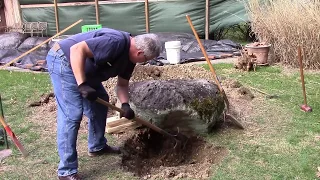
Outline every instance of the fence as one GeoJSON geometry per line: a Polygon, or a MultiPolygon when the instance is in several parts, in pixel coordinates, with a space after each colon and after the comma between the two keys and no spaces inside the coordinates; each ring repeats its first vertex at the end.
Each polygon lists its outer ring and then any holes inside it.
{"type": "Polygon", "coordinates": [[[53,35],[79,19],[84,19],[83,23],[68,31],[67,34],[73,34],[81,32],[81,26],[91,24],[101,24],[107,27],[128,31],[134,35],[146,32],[181,32],[192,33],[185,17],[186,14],[189,14],[199,35],[208,37],[208,35],[217,29],[236,24],[248,19],[243,3],[241,1],[233,0],[175,0],[167,1],[161,0],[129,1],[111,1],[95,0],[88,1],[82,0],[68,0],[20,0],[21,11],[24,22],[48,22],[48,35],[53,35]]]}

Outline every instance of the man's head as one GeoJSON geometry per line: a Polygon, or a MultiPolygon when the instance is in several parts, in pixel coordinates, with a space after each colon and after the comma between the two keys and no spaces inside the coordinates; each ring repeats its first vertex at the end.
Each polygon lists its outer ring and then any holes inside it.
{"type": "Polygon", "coordinates": [[[130,46],[129,55],[130,60],[134,63],[138,63],[145,62],[159,56],[162,46],[162,45],[157,35],[150,33],[146,34],[145,34],[134,36],[136,37],[131,38],[131,42],[130,46]]]}

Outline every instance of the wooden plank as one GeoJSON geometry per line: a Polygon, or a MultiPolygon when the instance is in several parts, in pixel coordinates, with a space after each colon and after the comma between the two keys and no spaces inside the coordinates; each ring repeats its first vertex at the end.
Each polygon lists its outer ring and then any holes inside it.
{"type": "MultiPolygon", "coordinates": [[[[113,4],[130,3],[141,3],[146,1],[144,0],[136,0],[128,1],[120,0],[111,0],[103,1],[99,0],[99,4],[101,5],[106,4],[113,4]]],[[[57,3],[59,7],[68,6],[76,6],[91,5],[95,5],[95,2],[74,2],[70,3],[57,3]]],[[[31,5],[21,5],[21,8],[31,8],[48,7],[54,7],[54,4],[33,4],[31,5]]],[[[149,1],[157,2],[172,1],[176,1],[174,0],[150,0],[149,1]]]]}
{"type": "Polygon", "coordinates": [[[107,125],[106,130],[106,132],[109,133],[120,133],[125,131],[134,129],[141,126],[141,124],[139,124],[136,122],[132,122],[124,124],[123,124],[119,126],[113,127],[108,127],[107,125]]]}
{"type": "MultiPolygon", "coordinates": [[[[91,5],[95,5],[96,2],[74,2],[70,3],[57,3],[59,7],[68,6],[76,6],[91,5]]],[[[21,8],[31,8],[48,7],[52,7],[55,5],[51,4],[35,4],[31,5],[21,5],[21,8]]],[[[145,2],[143,1],[126,2],[115,1],[102,1],[98,3],[101,4],[111,4],[124,3],[128,3],[145,2]]]]}
{"type": "Polygon", "coordinates": [[[107,124],[109,127],[113,127],[120,126],[120,125],[130,123],[135,121],[129,120],[125,118],[124,117],[120,118],[116,116],[114,117],[108,118],[107,120],[107,124]]]}

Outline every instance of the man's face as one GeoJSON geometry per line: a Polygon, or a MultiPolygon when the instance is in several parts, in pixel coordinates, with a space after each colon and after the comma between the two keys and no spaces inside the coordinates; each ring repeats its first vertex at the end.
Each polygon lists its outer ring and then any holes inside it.
{"type": "Polygon", "coordinates": [[[137,52],[133,54],[130,58],[131,61],[135,63],[140,63],[145,62],[152,59],[153,58],[149,59],[151,58],[148,59],[145,55],[143,51],[138,50],[137,52]]]}

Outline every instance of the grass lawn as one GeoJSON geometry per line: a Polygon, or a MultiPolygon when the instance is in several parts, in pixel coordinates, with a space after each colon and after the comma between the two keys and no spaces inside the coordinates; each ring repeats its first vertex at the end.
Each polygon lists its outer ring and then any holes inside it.
{"type": "MultiPolygon", "coordinates": [[[[306,88],[308,96],[308,103],[313,109],[313,113],[306,113],[298,110],[303,101],[299,71],[285,69],[279,66],[258,68],[256,72],[243,72],[235,71],[230,64],[218,64],[214,66],[218,75],[235,79],[244,85],[254,87],[269,93],[279,95],[277,99],[266,99],[260,104],[255,106],[260,113],[253,114],[242,122],[250,129],[242,130],[229,129],[208,135],[206,139],[214,144],[226,147],[230,152],[218,166],[213,166],[212,179],[316,179],[317,168],[320,164],[320,139],[316,138],[320,133],[320,96],[320,73],[310,72],[305,73],[306,88]]],[[[18,137],[30,152],[28,159],[23,159],[19,152],[15,148],[12,156],[0,162],[0,179],[55,179],[56,169],[58,158],[55,145],[55,140],[40,136],[37,130],[41,127],[30,122],[27,117],[31,112],[27,105],[31,102],[39,100],[40,94],[51,92],[51,85],[47,74],[0,71],[0,91],[3,100],[5,116],[9,124],[18,137]]],[[[104,164],[99,164],[99,160],[93,160],[83,157],[79,159],[83,166],[88,165],[82,169],[91,168],[93,175],[91,179],[134,179],[130,175],[111,166],[112,170],[105,172],[104,168],[108,169],[113,160],[104,160],[104,164]]],[[[79,139],[85,142],[87,135],[81,135],[79,139]]]]}

